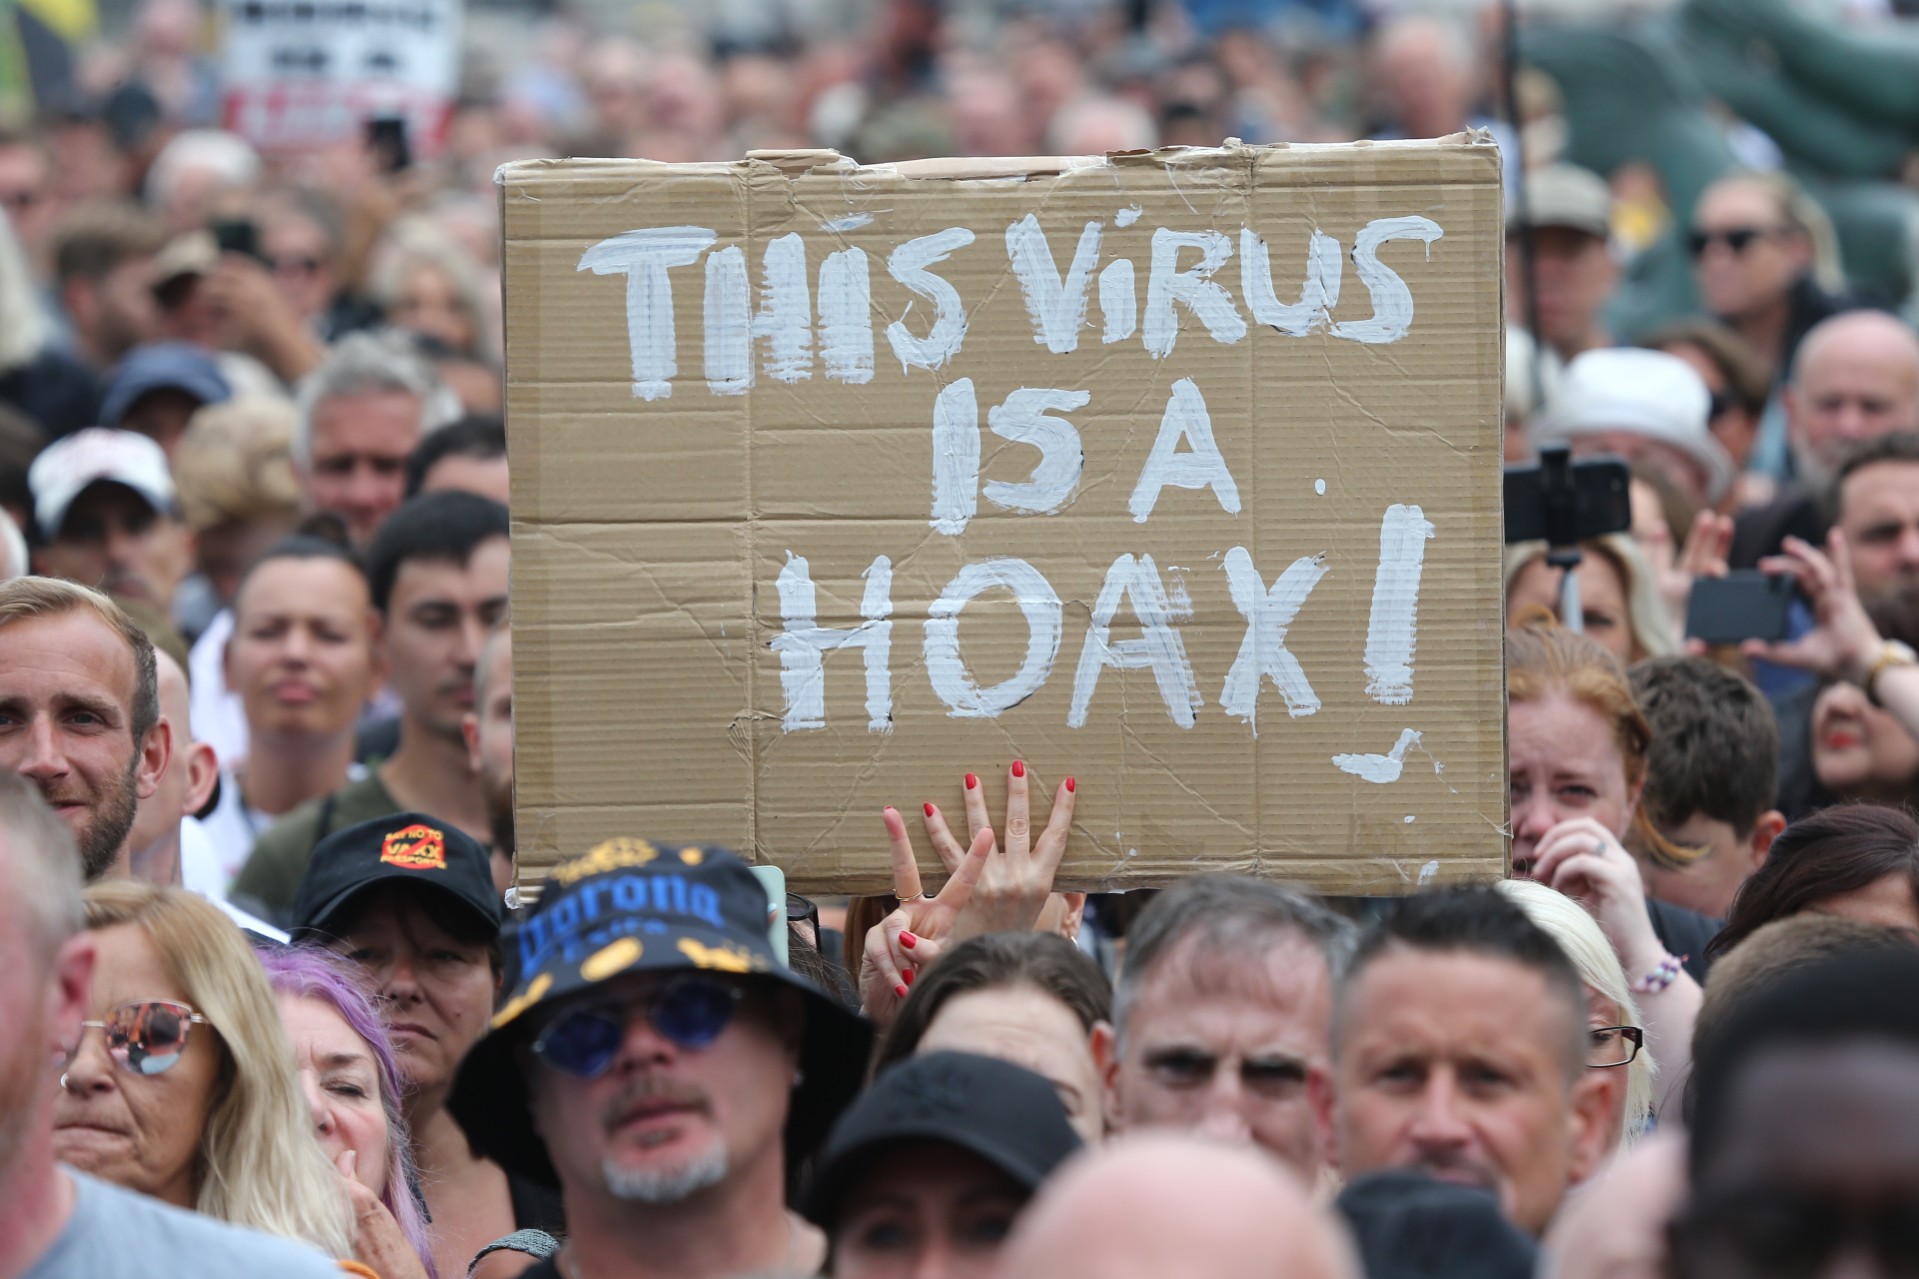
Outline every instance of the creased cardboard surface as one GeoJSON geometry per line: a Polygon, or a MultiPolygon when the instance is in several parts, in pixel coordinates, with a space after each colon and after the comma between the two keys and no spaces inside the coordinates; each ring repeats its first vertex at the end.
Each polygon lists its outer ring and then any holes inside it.
{"type": "Polygon", "coordinates": [[[1506,814],[1500,549],[1501,199],[1497,150],[1481,138],[1425,143],[1207,150],[1029,162],[1013,177],[981,160],[863,168],[824,152],[685,166],[630,160],[527,162],[502,169],[513,537],[518,832],[523,880],[611,835],[721,841],[781,864],[798,891],[883,892],[891,886],[880,807],[895,804],[916,830],[929,885],[943,880],[917,821],[926,799],[960,819],[962,774],[979,773],[997,816],[1013,758],[1034,774],[1036,829],[1062,776],[1078,778],[1076,829],[1060,886],[1091,889],[1156,885],[1198,869],[1231,869],[1368,894],[1502,873],[1506,814]],[[677,263],[654,275],[621,236],[681,227],[677,263]],[[1249,302],[1242,227],[1264,244],[1271,299],[1249,302]],[[941,258],[913,275],[911,242],[959,229],[972,235],[941,258]],[[1318,315],[1300,305],[1316,253],[1325,294],[1336,261],[1337,301],[1318,315]],[[1201,279],[1202,245],[1163,252],[1173,237],[1209,231],[1228,254],[1201,279]],[[1004,581],[942,608],[934,602],[990,564],[1004,581]],[[1008,230],[1031,215],[1050,261],[1015,251],[1008,230]],[[1116,598],[1108,635],[1087,642],[1103,587],[1116,598]],[[810,661],[813,643],[835,631],[855,639],[810,661]],[[820,726],[807,714],[807,672],[816,670],[820,726]],[[1216,458],[1190,426],[1202,403],[1216,458]],[[1071,265],[1086,244],[1083,311],[1071,265]],[[1171,481],[1142,496],[1142,473],[1171,481]],[[865,295],[845,282],[863,264],[865,295]]]}

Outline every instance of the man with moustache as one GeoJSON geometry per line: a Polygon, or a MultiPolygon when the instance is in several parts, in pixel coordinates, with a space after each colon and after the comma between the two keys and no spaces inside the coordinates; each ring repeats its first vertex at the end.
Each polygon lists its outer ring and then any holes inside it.
{"type": "Polygon", "coordinates": [[[478,1152],[517,1174],[560,1187],[570,1234],[562,1253],[524,1272],[531,1279],[624,1279],[818,1273],[824,1240],[783,1208],[788,1173],[818,1142],[860,1084],[871,1038],[865,1023],[776,959],[767,930],[768,899],[748,867],[729,850],[621,838],[555,868],[536,907],[502,936],[518,982],[484,1038],[465,1057],[448,1104],[478,1152]]]}
{"type": "Polygon", "coordinates": [[[155,793],[173,750],[172,730],[160,713],[156,659],[151,641],[117,604],[96,590],[58,579],[23,576],[0,584],[0,765],[31,781],[76,839],[86,880],[129,875],[127,845],[139,802],[155,793]]]}
{"type": "Polygon", "coordinates": [[[507,509],[498,503],[465,491],[443,491],[417,497],[384,523],[365,556],[373,605],[381,620],[379,647],[390,685],[402,704],[398,749],[367,776],[296,808],[261,835],[233,887],[232,897],[276,922],[286,916],[314,845],[336,830],[404,810],[420,811],[484,841],[490,821],[484,794],[472,768],[462,724],[473,703],[473,678],[484,639],[506,614],[509,546],[507,509]]]}
{"type": "Polygon", "coordinates": [[[1557,943],[1528,919],[1519,907],[1485,886],[1426,892],[1402,899],[1365,933],[1335,992],[1332,1067],[1315,1071],[1309,1086],[1337,1166],[1348,1181],[1385,1169],[1404,1169],[1494,1191],[1508,1220],[1536,1237],[1548,1227],[1569,1189],[1594,1173],[1603,1159],[1607,1124],[1606,1082],[1587,1066],[1586,1000],[1577,972],[1557,943]]]}

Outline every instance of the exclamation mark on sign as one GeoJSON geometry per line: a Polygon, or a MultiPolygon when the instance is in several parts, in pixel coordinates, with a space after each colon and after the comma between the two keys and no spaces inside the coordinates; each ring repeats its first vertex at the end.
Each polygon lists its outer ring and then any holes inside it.
{"type": "Polygon", "coordinates": [[[1411,701],[1418,592],[1422,574],[1425,542],[1434,536],[1434,528],[1418,506],[1394,505],[1386,510],[1381,526],[1379,563],[1373,591],[1365,656],[1368,695],[1385,705],[1403,705],[1411,701]]]}
{"type": "MultiPolygon", "coordinates": [[[[1375,580],[1364,657],[1368,696],[1385,705],[1405,705],[1411,701],[1418,597],[1426,541],[1434,537],[1434,528],[1419,506],[1392,505],[1382,519],[1378,568],[1375,580]]],[[[1419,741],[1419,733],[1407,727],[1388,754],[1340,754],[1331,761],[1342,771],[1380,785],[1399,779],[1406,750],[1419,741]]]]}

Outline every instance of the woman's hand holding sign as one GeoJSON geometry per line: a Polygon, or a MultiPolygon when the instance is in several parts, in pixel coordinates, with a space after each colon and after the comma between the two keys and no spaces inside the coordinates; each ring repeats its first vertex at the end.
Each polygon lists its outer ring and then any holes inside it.
{"type": "Polygon", "coordinates": [[[1053,883],[1071,828],[1077,781],[1070,777],[1058,787],[1046,827],[1035,842],[1031,835],[1029,781],[1023,762],[1015,761],[1009,770],[1004,845],[992,827],[981,782],[972,772],[965,775],[964,795],[970,844],[962,845],[936,804],[924,804],[925,820],[935,850],[951,877],[933,898],[923,893],[912,843],[901,813],[888,806],[883,815],[890,845],[897,909],[868,931],[864,944],[859,982],[863,1009],[875,1020],[886,1023],[918,974],[932,964],[948,945],[968,937],[996,931],[1024,931],[1045,924],[1053,883]]]}

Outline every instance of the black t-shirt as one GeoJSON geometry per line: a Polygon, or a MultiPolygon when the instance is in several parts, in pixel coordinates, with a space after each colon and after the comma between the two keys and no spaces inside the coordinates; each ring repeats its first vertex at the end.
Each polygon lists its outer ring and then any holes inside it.
{"type": "MultiPolygon", "coordinates": [[[[1682,959],[1684,970],[1703,986],[1710,966],[1705,947],[1724,927],[1724,921],[1712,918],[1686,908],[1649,898],[1646,903],[1656,936],[1671,954],[1682,959]]],[[[1642,973],[1627,973],[1628,981],[1636,981],[1647,975],[1642,973]]]]}

